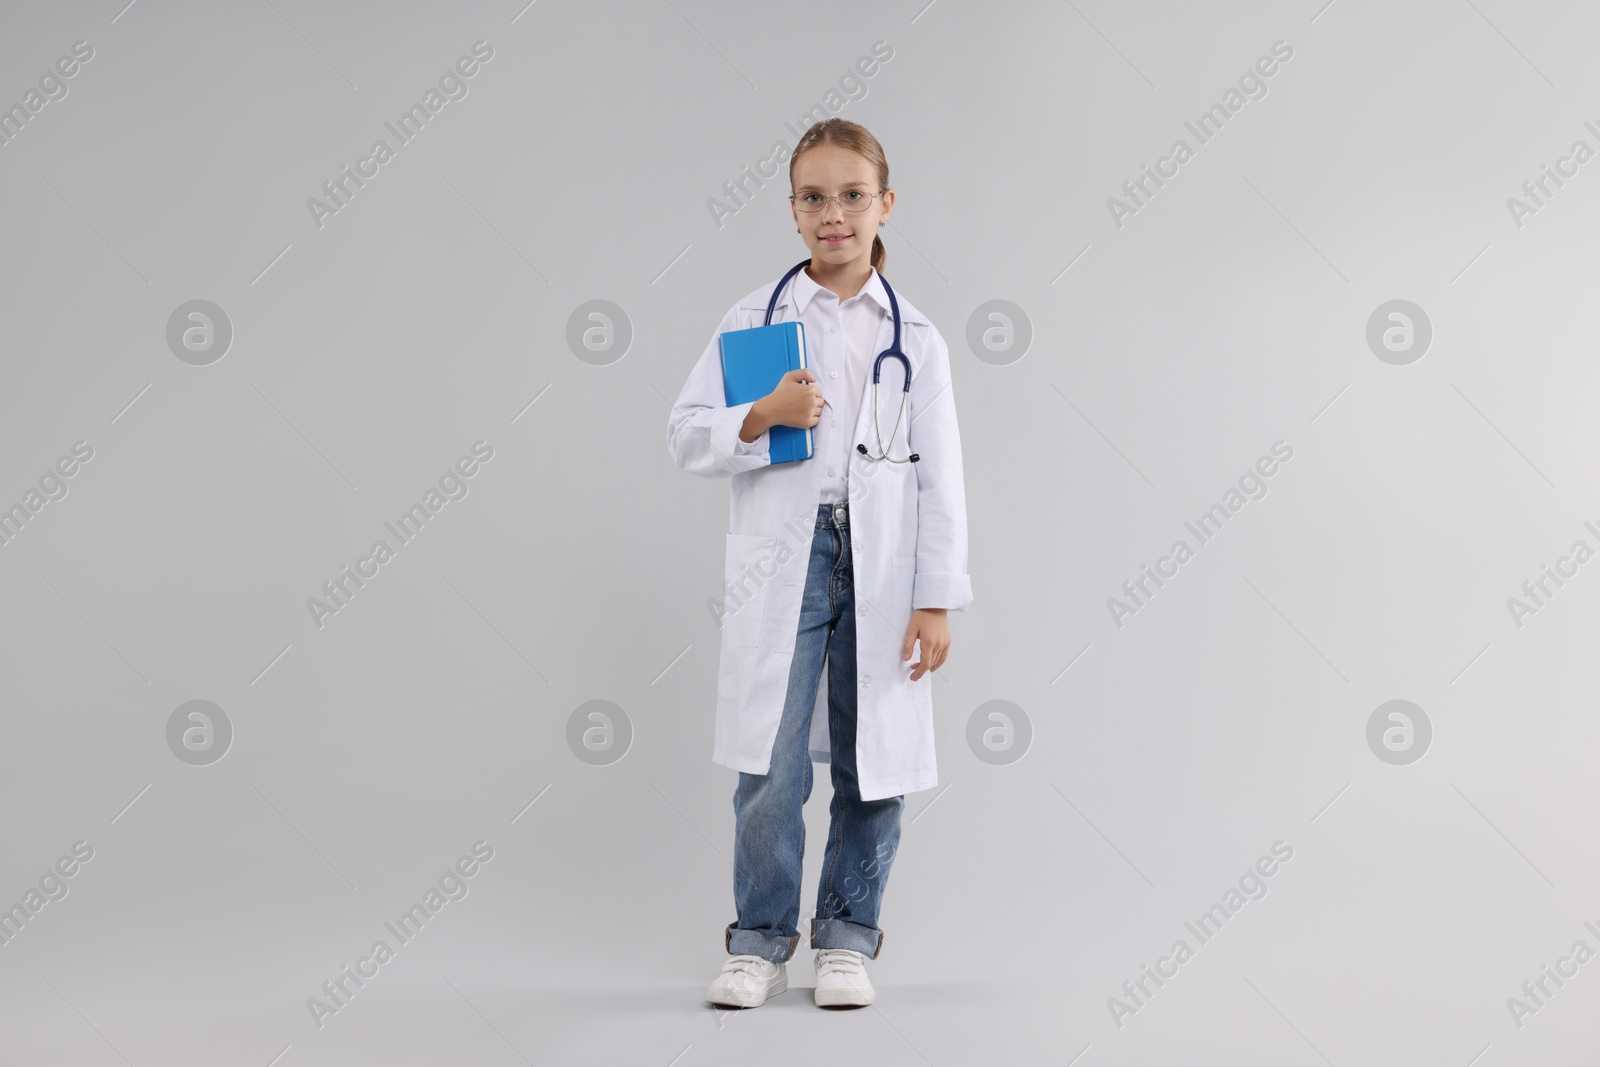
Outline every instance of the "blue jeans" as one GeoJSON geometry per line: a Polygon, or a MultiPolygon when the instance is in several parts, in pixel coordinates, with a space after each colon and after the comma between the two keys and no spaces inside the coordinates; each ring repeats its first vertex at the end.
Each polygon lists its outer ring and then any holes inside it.
{"type": "Polygon", "coordinates": [[[778,963],[788,961],[797,945],[805,829],[801,811],[812,790],[812,767],[807,740],[825,655],[829,674],[828,705],[833,795],[828,838],[811,929],[811,945],[816,948],[849,948],[876,960],[884,937],[877,924],[884,887],[899,842],[904,796],[862,801],[856,773],[856,620],[848,507],[842,504],[819,504],[786,699],[767,775],[740,774],[734,798],[736,828],[734,885],[738,919],[726,928],[725,947],[730,954],[753,954],[778,963]]]}

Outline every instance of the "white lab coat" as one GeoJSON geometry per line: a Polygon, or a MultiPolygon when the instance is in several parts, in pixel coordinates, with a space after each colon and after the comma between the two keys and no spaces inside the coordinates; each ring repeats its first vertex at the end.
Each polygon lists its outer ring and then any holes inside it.
{"type": "MultiPolygon", "coordinates": [[[[913,683],[900,651],[914,608],[965,610],[971,601],[963,472],[947,345],[932,323],[896,290],[902,321],[902,348],[912,364],[912,391],[900,434],[889,444],[901,400],[902,367],[897,359],[884,360],[879,392],[881,426],[890,455],[920,454],[917,464],[874,460],[854,450],[857,442],[879,452],[872,424],[872,382],[868,373],[850,449],[849,500],[857,642],[857,770],[862,800],[875,800],[934,787],[937,783],[930,673],[913,683]]],[[[742,772],[767,775],[786,697],[820,496],[819,458],[772,465],[766,453],[735,455],[738,434],[753,403],[726,406],[718,335],[761,325],[776,280],[745,296],[725,315],[674,404],[669,421],[669,448],[677,466],[703,477],[731,477],[713,762],[742,772]]],[[[830,761],[826,669],[819,682],[807,746],[814,761],[830,761]]],[[[773,322],[795,318],[791,282],[774,309],[773,322]]],[[[871,356],[890,347],[894,323],[885,314],[871,356]]]]}

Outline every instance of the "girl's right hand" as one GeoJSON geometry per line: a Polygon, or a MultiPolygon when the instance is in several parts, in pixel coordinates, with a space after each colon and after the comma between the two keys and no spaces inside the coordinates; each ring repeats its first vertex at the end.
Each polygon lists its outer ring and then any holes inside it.
{"type": "Polygon", "coordinates": [[[813,427],[819,423],[824,403],[822,391],[815,383],[817,379],[808,368],[800,368],[786,373],[768,396],[764,398],[772,424],[801,428],[813,427]]]}

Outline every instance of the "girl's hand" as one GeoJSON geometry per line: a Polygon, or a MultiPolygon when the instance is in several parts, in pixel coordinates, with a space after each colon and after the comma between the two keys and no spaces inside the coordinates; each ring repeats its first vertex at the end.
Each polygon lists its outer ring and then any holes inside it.
{"type": "Polygon", "coordinates": [[[820,421],[824,401],[822,391],[815,383],[815,375],[807,368],[799,368],[784,374],[772,392],[760,401],[767,409],[766,413],[775,425],[805,428],[816,426],[820,421]]]}
{"type": "Polygon", "coordinates": [[[950,637],[946,609],[925,609],[914,610],[903,644],[902,661],[910,659],[914,642],[921,640],[921,654],[919,660],[912,666],[911,681],[917,681],[928,671],[936,670],[943,665],[950,643],[950,637]]]}

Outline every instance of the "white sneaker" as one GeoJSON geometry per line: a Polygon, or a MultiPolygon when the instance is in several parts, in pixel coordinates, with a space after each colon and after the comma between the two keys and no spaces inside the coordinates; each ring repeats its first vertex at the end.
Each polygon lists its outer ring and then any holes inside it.
{"type": "Polygon", "coordinates": [[[734,954],[726,960],[718,977],[707,989],[707,999],[718,1006],[747,1008],[761,1006],[769,997],[787,991],[787,973],[785,964],[776,964],[759,956],[748,954],[734,954]]]}
{"type": "Polygon", "coordinates": [[[817,985],[814,992],[816,1005],[827,1007],[852,1006],[864,1006],[872,1004],[875,998],[875,992],[867,976],[864,964],[866,958],[862,952],[846,949],[817,949],[816,954],[817,985]]]}

